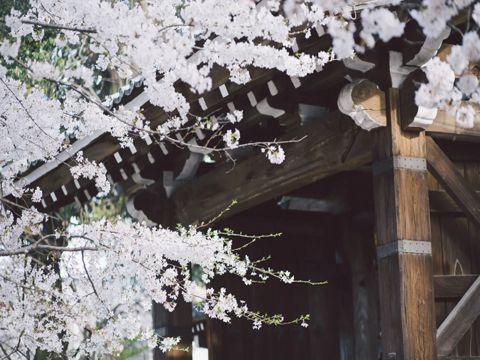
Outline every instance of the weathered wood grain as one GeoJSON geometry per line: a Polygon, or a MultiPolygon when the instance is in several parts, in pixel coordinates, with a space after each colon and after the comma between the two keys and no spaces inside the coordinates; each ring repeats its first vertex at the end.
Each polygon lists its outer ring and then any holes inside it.
{"type": "Polygon", "coordinates": [[[280,165],[269,164],[264,154],[258,153],[245,159],[238,161],[236,165],[227,163],[183,186],[177,189],[172,196],[179,218],[182,222],[192,224],[216,217],[234,201],[238,202],[225,216],[231,215],[245,209],[323,178],[340,172],[354,169],[371,162],[370,135],[356,127],[350,119],[338,112],[334,112],[327,116],[302,127],[296,132],[290,135],[289,139],[300,139],[306,136],[304,140],[284,146],[287,155],[285,161],[280,165]]]}
{"type": "MultiPolygon", "coordinates": [[[[464,127],[459,126],[454,116],[450,115],[445,111],[439,110],[435,119],[432,125],[428,126],[426,130],[429,134],[440,134],[447,137],[458,139],[463,139],[469,141],[480,142],[480,115],[477,115],[474,127],[468,129],[464,127]]],[[[477,108],[477,114],[479,113],[477,108]]]]}
{"type": "MultiPolygon", "coordinates": [[[[430,254],[400,253],[378,259],[378,266],[381,328],[384,359],[409,360],[436,360],[435,341],[435,318],[432,267],[432,258],[430,254]]],[[[393,167],[374,176],[374,193],[377,240],[379,246],[402,240],[430,241],[430,222],[426,171],[393,167]]],[[[386,128],[380,129],[375,133],[374,154],[376,161],[384,161],[396,156],[403,156],[421,158],[425,158],[425,133],[404,132],[401,127],[398,89],[388,89],[387,108],[388,123],[386,128]]]]}

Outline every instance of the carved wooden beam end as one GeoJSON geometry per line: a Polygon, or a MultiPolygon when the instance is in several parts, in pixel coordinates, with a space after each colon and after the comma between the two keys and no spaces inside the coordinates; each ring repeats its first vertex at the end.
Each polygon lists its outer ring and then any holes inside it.
{"type": "Polygon", "coordinates": [[[375,128],[386,126],[386,112],[385,97],[384,92],[380,90],[376,84],[369,80],[363,79],[358,79],[344,86],[340,92],[337,102],[339,110],[353,119],[355,123],[363,129],[369,131],[375,128]]]}

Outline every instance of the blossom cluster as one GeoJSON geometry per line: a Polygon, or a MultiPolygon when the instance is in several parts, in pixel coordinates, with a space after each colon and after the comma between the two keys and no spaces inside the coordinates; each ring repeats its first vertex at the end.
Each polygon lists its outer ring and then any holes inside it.
{"type": "MultiPolygon", "coordinates": [[[[404,6],[400,0],[362,4],[362,11],[357,9],[357,1],[293,0],[232,1],[178,0],[146,1],[129,5],[123,1],[81,0],[30,0],[30,10],[24,13],[14,10],[4,19],[11,36],[0,44],[0,54],[7,63],[14,63],[22,40],[29,35],[41,42],[46,27],[58,30],[57,48],[82,44],[95,56],[94,66],[101,71],[115,71],[125,81],[141,74],[150,103],[176,115],[157,129],[150,129],[136,109],[108,111],[87,95],[93,81],[93,71],[83,63],[72,64],[61,72],[49,63],[35,61],[25,64],[32,79],[47,79],[65,87],[65,102],[49,100],[35,88],[25,97],[26,89],[6,78],[6,69],[0,66],[0,76],[4,81],[2,88],[2,117],[7,125],[2,130],[10,141],[4,141],[2,154],[15,159],[0,159],[0,164],[10,163],[11,172],[17,173],[36,160],[48,161],[65,146],[65,134],[78,139],[96,131],[109,131],[126,145],[129,141],[129,131],[157,131],[161,136],[176,131],[190,122],[202,123],[202,119],[191,115],[188,99],[176,88],[180,81],[194,93],[202,94],[212,88],[212,71],[216,65],[228,69],[230,81],[244,83],[250,80],[250,67],[280,70],[291,76],[302,77],[319,70],[327,61],[344,59],[373,46],[379,41],[386,42],[403,34],[405,23],[393,9],[404,6]],[[296,51],[295,35],[300,26],[308,37],[312,29],[323,29],[331,35],[333,53],[329,55],[323,51],[315,55],[296,51]],[[11,128],[21,116],[22,131],[14,133],[11,128]],[[19,133],[31,142],[16,141],[19,133]],[[38,142],[33,138],[45,138],[38,142]]],[[[472,19],[478,22],[480,7],[472,1],[447,2],[436,0],[424,0],[420,7],[407,8],[411,17],[419,23],[427,37],[439,36],[451,19],[468,6],[472,6],[472,19]]],[[[475,79],[471,76],[461,80],[452,96],[442,96],[441,91],[449,91],[447,83],[438,88],[433,78],[436,70],[428,70],[431,86],[420,89],[417,99],[419,104],[439,107],[448,102],[460,103],[463,95],[476,102],[475,79]]],[[[478,57],[478,35],[475,30],[464,34],[463,46],[454,46],[448,62],[449,70],[461,75],[478,57]]],[[[472,126],[476,107],[470,105],[449,107],[462,126],[472,126]]],[[[222,134],[226,150],[236,148],[242,137],[238,128],[228,129],[222,134]]],[[[283,156],[267,156],[276,165],[283,156]]],[[[237,117],[229,113],[228,119],[237,117]]]]}
{"type": "MultiPolygon", "coordinates": [[[[450,52],[446,58],[446,61],[442,61],[438,57],[434,58],[425,65],[425,71],[428,83],[421,85],[416,94],[416,104],[429,108],[439,108],[447,111],[456,117],[457,123],[464,128],[473,128],[480,104],[480,95],[479,80],[473,69],[475,64],[480,61],[480,39],[477,31],[470,31],[464,35],[462,44],[452,46],[450,52]]],[[[479,8],[478,3],[476,8],[479,8]]]]}
{"type": "Polygon", "coordinates": [[[111,186],[110,182],[107,179],[107,172],[104,164],[98,164],[94,161],[90,161],[84,158],[82,150],[76,154],[76,165],[71,168],[70,170],[75,180],[84,177],[82,178],[90,179],[94,179],[96,187],[100,190],[107,194],[110,192],[111,186]]]}
{"type": "MultiPolygon", "coordinates": [[[[0,42],[0,196],[5,205],[4,194],[30,195],[33,202],[41,201],[41,189],[28,189],[17,177],[39,163],[55,161],[61,151],[70,152],[72,141],[108,132],[124,146],[129,146],[134,136],[154,135],[163,141],[182,142],[173,134],[185,128],[207,130],[220,139],[225,152],[247,145],[239,129],[244,115],[238,110],[219,117],[198,117],[190,113],[190,103],[181,88],[187,88],[190,94],[203,94],[214,87],[213,72],[218,67],[225,69],[230,82],[242,84],[250,80],[250,69],[275,69],[293,77],[303,77],[321,70],[327,62],[345,59],[403,34],[407,21],[416,21],[426,37],[436,39],[449,26],[460,35],[461,44],[453,45],[445,58],[435,57],[423,66],[428,82],[419,87],[416,97],[418,106],[443,109],[455,115],[458,123],[465,127],[473,127],[480,102],[479,81],[474,66],[480,62],[480,5],[471,0],[452,1],[426,0],[412,4],[397,0],[359,3],[355,0],[223,0],[146,0],[139,2],[92,0],[30,0],[26,14],[13,9],[3,22],[11,33],[0,42]],[[147,100],[172,116],[154,127],[141,115],[139,106],[109,108],[93,95],[91,89],[96,71],[109,71],[119,75],[123,82],[141,75],[147,100]],[[76,46],[88,49],[88,56],[59,70],[47,60],[18,61],[18,55],[24,40],[41,42],[47,29],[56,34],[55,44],[57,51],[76,46]],[[308,54],[297,50],[296,33],[311,37],[314,28],[319,35],[325,31],[332,39],[332,50],[308,54]],[[65,95],[60,99],[48,98],[38,86],[29,87],[7,75],[11,65],[20,66],[33,81],[45,81],[61,88],[65,95]],[[467,30],[455,28],[451,20],[467,9],[471,17],[467,30]]],[[[288,284],[295,281],[290,273],[263,269],[246,257],[240,257],[233,249],[230,241],[215,231],[200,232],[193,228],[176,231],[124,221],[101,221],[58,229],[48,236],[41,231],[45,216],[28,207],[15,215],[2,204],[0,213],[0,340],[14,355],[42,349],[74,356],[117,353],[123,349],[123,339],[141,338],[166,350],[178,344],[178,339],[159,338],[149,329],[144,329],[136,319],[138,314],[150,310],[152,299],[172,311],[180,300],[197,303],[208,316],[228,322],[232,316],[246,317],[256,327],[283,322],[283,317],[257,314],[225,289],[205,289],[190,278],[189,267],[193,264],[203,267],[203,282],[208,284],[215,276],[228,273],[240,276],[246,285],[273,277],[288,284]]],[[[107,193],[110,188],[103,165],[73,153],[69,155],[72,177],[94,180],[98,188],[107,193]]],[[[281,164],[288,155],[279,142],[256,144],[272,164],[281,164]]],[[[305,326],[307,317],[300,317],[298,322],[305,326]]]]}
{"type": "MultiPolygon", "coordinates": [[[[95,67],[99,70],[115,71],[125,81],[139,75],[144,78],[145,90],[150,102],[167,112],[178,114],[158,129],[160,136],[177,130],[189,121],[201,121],[189,114],[190,105],[184,95],[175,86],[182,81],[192,92],[201,94],[212,88],[211,74],[215,65],[228,69],[230,81],[242,83],[250,81],[249,68],[277,69],[291,76],[302,77],[321,69],[326,61],[348,57],[362,47],[354,42],[355,26],[351,14],[355,9],[349,1],[322,2],[309,0],[300,4],[294,1],[265,0],[219,1],[192,0],[187,2],[179,0],[144,1],[140,4],[129,5],[122,1],[82,0],[30,0],[30,11],[24,14],[14,10],[4,19],[12,37],[1,42],[0,54],[8,64],[14,62],[22,40],[29,35],[41,42],[45,28],[53,28],[59,31],[56,43],[59,48],[81,44],[96,56],[95,67]],[[334,57],[322,51],[315,55],[295,52],[295,29],[303,25],[308,33],[315,28],[327,28],[333,38],[334,57]]],[[[8,123],[20,115],[34,138],[43,129],[42,137],[51,136],[50,141],[40,141],[36,145],[48,146],[25,156],[10,149],[3,153],[16,157],[12,172],[23,170],[34,160],[49,160],[66,145],[64,141],[65,134],[71,137],[80,138],[96,131],[109,131],[124,143],[128,142],[128,131],[143,131],[146,127],[136,109],[107,112],[93,99],[88,99],[88,90],[93,80],[93,71],[82,63],[71,64],[61,72],[48,62],[34,61],[25,65],[32,79],[46,79],[64,87],[65,99],[63,104],[47,99],[35,89],[24,99],[26,90],[18,84],[8,84],[12,93],[4,97],[4,117],[8,123]],[[47,117],[48,123],[41,121],[47,117]]],[[[369,46],[373,46],[373,36],[378,34],[384,42],[402,33],[403,25],[390,10],[383,8],[362,11],[362,37],[369,46]]],[[[226,129],[223,137],[226,150],[237,147],[241,135],[238,129],[226,129]]],[[[267,157],[277,164],[282,157],[267,157]]],[[[227,119],[238,119],[237,114],[228,114],[227,119]]],[[[2,66],[0,76],[4,80],[6,70],[2,66]]],[[[26,134],[27,129],[23,128],[17,133],[26,134]]],[[[3,92],[8,92],[4,83],[3,92]]]]}
{"type": "Polygon", "coordinates": [[[196,265],[202,268],[202,284],[208,284],[215,276],[228,273],[242,277],[247,282],[275,277],[286,283],[294,282],[289,272],[276,272],[271,269],[262,269],[247,257],[241,257],[232,247],[232,242],[216,231],[199,232],[195,228],[172,230],[119,220],[115,221],[102,220],[86,224],[72,224],[64,231],[44,236],[42,230],[43,215],[30,208],[17,220],[5,209],[0,224],[1,237],[0,254],[0,324],[0,338],[3,346],[21,354],[38,349],[65,354],[70,357],[94,354],[116,354],[122,351],[126,339],[143,339],[152,347],[158,346],[165,351],[179,342],[175,339],[158,337],[152,330],[138,321],[140,315],[150,311],[153,301],[163,305],[168,311],[173,311],[179,301],[193,302],[208,316],[229,323],[232,316],[247,318],[256,324],[269,324],[279,320],[251,312],[245,303],[223,289],[206,288],[191,279],[190,266],[196,265]],[[54,246],[61,241],[66,246],[54,246]]]}

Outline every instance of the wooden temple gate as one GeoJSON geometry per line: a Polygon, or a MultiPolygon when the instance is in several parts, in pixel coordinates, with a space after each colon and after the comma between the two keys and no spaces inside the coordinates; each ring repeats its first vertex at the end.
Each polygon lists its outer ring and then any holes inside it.
{"type": "MultiPolygon", "coordinates": [[[[214,285],[226,286],[256,310],[284,314],[287,319],[302,313],[311,313],[312,319],[308,329],[293,326],[252,330],[250,324],[237,319],[230,325],[203,319],[195,323],[190,305],[182,304],[171,314],[155,308],[154,324],[160,335],[181,335],[188,346],[194,337],[209,349],[209,360],[304,359],[419,360],[480,358],[480,241],[479,237],[480,213],[480,124],[469,130],[456,127],[454,119],[440,110],[419,108],[414,103],[415,90],[424,79],[421,67],[438,52],[443,56],[459,41],[458,35],[447,32],[437,39],[424,38],[414,22],[407,24],[406,38],[382,44],[360,56],[327,64],[323,70],[298,80],[272,70],[250,69],[251,82],[243,86],[229,82],[226,69],[214,69],[212,90],[205,94],[191,94],[179,83],[178,90],[184,92],[194,114],[220,116],[233,109],[243,110],[245,116],[240,128],[244,141],[259,141],[303,139],[285,146],[286,158],[282,165],[269,165],[263,153],[246,150],[231,151],[235,164],[219,156],[206,163],[204,153],[195,147],[207,138],[201,129],[178,137],[192,146],[178,147],[151,137],[136,139],[129,148],[123,148],[109,134],[99,134],[76,142],[69,154],[81,149],[87,158],[105,164],[111,181],[120,184],[125,191],[128,212],[139,220],[166,225],[196,224],[216,218],[210,226],[228,227],[240,232],[262,234],[283,232],[283,237],[260,240],[246,250],[253,257],[273,256],[270,265],[291,270],[297,277],[330,281],[326,286],[283,285],[274,283],[246,286],[231,278],[220,278],[214,285]],[[235,199],[236,205],[216,219],[235,199]]],[[[54,166],[47,164],[32,171],[23,179],[33,187],[39,186],[45,195],[39,208],[51,212],[70,202],[88,202],[97,192],[92,181],[72,179],[67,166],[60,161],[54,166]]],[[[140,79],[122,89],[109,105],[139,106],[154,127],[170,116],[149,103],[140,79]]],[[[297,40],[298,51],[314,54],[330,48],[331,40],[320,28],[308,39],[300,33],[297,40]]],[[[173,352],[166,355],[156,353],[155,358],[191,360],[191,352],[173,352]]],[[[461,16],[452,22],[461,29],[465,21],[461,16]]],[[[59,160],[70,161],[66,154],[59,160]]]]}

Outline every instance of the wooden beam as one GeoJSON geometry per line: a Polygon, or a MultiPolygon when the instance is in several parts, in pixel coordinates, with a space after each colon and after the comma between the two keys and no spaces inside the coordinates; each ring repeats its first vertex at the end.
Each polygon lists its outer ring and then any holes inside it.
{"type": "Polygon", "coordinates": [[[386,126],[386,120],[385,97],[383,91],[380,90],[376,84],[369,80],[365,79],[359,79],[344,86],[340,92],[337,102],[339,108],[341,112],[351,117],[357,125],[366,130],[370,130],[374,128],[386,126]]]}
{"type": "MultiPolygon", "coordinates": [[[[442,110],[418,107],[415,102],[415,93],[420,83],[426,81],[425,75],[420,69],[410,75],[405,81],[401,89],[400,97],[402,106],[402,117],[403,121],[402,125],[405,130],[424,130],[428,133],[435,136],[451,139],[462,139],[467,141],[480,142],[480,108],[478,109],[475,123],[473,128],[468,129],[458,125],[454,116],[442,110]]],[[[385,95],[371,80],[360,79],[344,86],[341,91],[338,98],[338,106],[341,111],[352,118],[358,125],[365,129],[369,129],[386,126],[385,95]]]]}
{"type": "Polygon", "coordinates": [[[373,182],[376,224],[381,326],[384,359],[409,360],[436,360],[435,339],[435,322],[429,206],[425,154],[425,134],[402,131],[398,89],[388,89],[387,110],[388,120],[387,127],[375,131],[374,148],[373,182]]]}
{"type": "Polygon", "coordinates": [[[402,125],[405,130],[425,130],[430,134],[449,138],[480,142],[480,114],[477,110],[476,120],[473,128],[465,128],[458,125],[454,116],[443,110],[426,108],[417,105],[415,99],[416,92],[422,83],[427,83],[426,74],[420,68],[410,74],[402,85],[400,92],[402,115],[403,120],[402,125]]]}
{"type": "Polygon", "coordinates": [[[442,136],[443,137],[459,139],[464,139],[470,141],[480,142],[480,113],[477,108],[477,114],[475,122],[473,128],[465,128],[458,125],[454,116],[447,113],[446,111],[440,110],[437,111],[437,114],[432,124],[427,127],[426,130],[429,134],[442,136]]]}
{"type": "Polygon", "coordinates": [[[428,166],[430,171],[442,186],[457,203],[460,208],[478,225],[480,225],[480,201],[472,187],[468,182],[458,171],[455,166],[435,142],[434,140],[428,137],[427,140],[427,156],[428,166]]]}
{"type": "Polygon", "coordinates": [[[478,278],[479,274],[470,274],[466,275],[434,275],[434,290],[436,299],[458,299],[465,295],[466,292],[477,278],[478,278]]]}
{"type": "Polygon", "coordinates": [[[187,224],[196,223],[214,218],[227,208],[234,200],[238,203],[224,215],[228,216],[331,175],[363,166],[371,161],[370,135],[360,129],[347,117],[335,111],[323,118],[311,122],[288,135],[288,139],[300,139],[306,136],[302,141],[285,146],[286,160],[280,165],[271,165],[263,153],[258,153],[234,164],[226,163],[214,170],[177,189],[171,196],[180,221],[187,224]]]}
{"type": "Polygon", "coordinates": [[[440,326],[437,331],[437,352],[439,356],[447,356],[451,354],[459,341],[469,329],[480,314],[480,277],[477,278],[440,326]]]}

